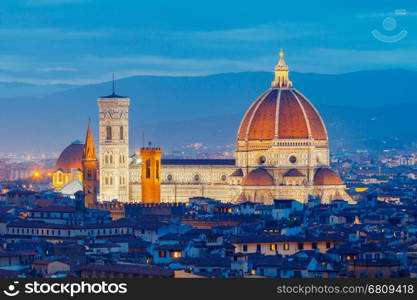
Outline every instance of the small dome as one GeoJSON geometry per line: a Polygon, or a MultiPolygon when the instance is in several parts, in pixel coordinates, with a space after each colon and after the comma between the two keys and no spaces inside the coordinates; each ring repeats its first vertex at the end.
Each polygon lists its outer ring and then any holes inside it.
{"type": "Polygon", "coordinates": [[[274,186],[274,180],[272,176],[264,169],[259,168],[254,170],[253,170],[246,175],[243,179],[241,185],[244,186],[274,186]]]}
{"type": "Polygon", "coordinates": [[[237,169],[229,176],[236,177],[243,177],[243,172],[241,168],[237,169]]]}
{"type": "Polygon", "coordinates": [[[334,171],[329,168],[325,167],[324,167],[317,170],[314,176],[314,185],[343,185],[344,183],[338,174],[334,171]]]}
{"type": "Polygon", "coordinates": [[[299,171],[300,170],[295,169],[291,169],[289,170],[282,175],[285,177],[304,177],[306,176],[299,171]]]}
{"type": "Polygon", "coordinates": [[[64,150],[60,155],[56,163],[55,167],[56,171],[58,169],[66,170],[75,169],[82,169],[82,160],[83,154],[84,144],[79,141],[74,141],[74,142],[64,149],[64,150]]]}

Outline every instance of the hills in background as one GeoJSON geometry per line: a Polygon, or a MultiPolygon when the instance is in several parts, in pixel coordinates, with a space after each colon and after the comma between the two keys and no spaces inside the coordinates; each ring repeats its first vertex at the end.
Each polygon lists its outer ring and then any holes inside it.
{"type": "MultiPolygon", "coordinates": [[[[130,123],[131,148],[135,149],[150,140],[154,143],[168,150],[188,148],[197,143],[209,146],[209,151],[214,151],[228,145],[233,149],[237,127],[245,111],[261,92],[268,88],[273,76],[270,72],[245,72],[243,73],[229,73],[195,77],[137,76],[120,79],[115,82],[116,93],[131,98],[130,123]]],[[[290,75],[295,87],[301,91],[317,108],[325,121],[332,145],[352,148],[383,148],[396,147],[417,141],[417,131],[414,120],[417,112],[417,90],[413,87],[417,81],[417,72],[401,70],[388,70],[386,71],[366,71],[335,75],[330,75],[292,72],[290,75]]],[[[84,138],[88,118],[92,117],[94,133],[97,138],[97,97],[111,94],[111,82],[81,86],[49,85],[35,85],[19,83],[0,83],[0,133],[3,139],[0,149],[0,153],[15,151],[52,152],[59,152],[73,140],[84,138]]]]}

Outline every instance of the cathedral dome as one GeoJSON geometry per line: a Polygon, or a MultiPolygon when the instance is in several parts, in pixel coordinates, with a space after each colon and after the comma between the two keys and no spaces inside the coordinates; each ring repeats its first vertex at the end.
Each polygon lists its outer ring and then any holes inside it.
{"type": "Polygon", "coordinates": [[[78,141],[74,141],[74,142],[64,149],[64,150],[60,155],[56,163],[55,167],[56,171],[58,169],[66,170],[75,169],[82,169],[82,159],[83,155],[84,145],[82,142],[78,141]]]}
{"type": "Polygon", "coordinates": [[[288,78],[288,69],[283,58],[282,50],[280,54],[281,58],[275,69],[275,79],[272,83],[271,88],[266,91],[255,100],[246,112],[241,122],[238,132],[237,141],[260,140],[287,139],[306,139],[311,138],[317,140],[327,140],[327,134],[325,126],[318,112],[309,100],[297,90],[292,87],[292,83],[288,78]]]}
{"type": "Polygon", "coordinates": [[[245,176],[242,181],[241,185],[244,186],[274,186],[274,180],[272,176],[264,169],[260,168],[253,170],[246,175],[245,176]]]}
{"type": "Polygon", "coordinates": [[[338,174],[334,171],[329,168],[325,167],[321,168],[319,168],[316,172],[314,176],[314,185],[343,185],[344,183],[338,174]]]}

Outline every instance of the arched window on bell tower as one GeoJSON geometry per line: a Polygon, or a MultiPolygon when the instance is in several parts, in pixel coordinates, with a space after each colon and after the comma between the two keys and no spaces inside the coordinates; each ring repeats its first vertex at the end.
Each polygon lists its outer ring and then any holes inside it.
{"type": "Polygon", "coordinates": [[[120,126],[120,140],[124,140],[124,127],[122,126],[120,126]]]}
{"type": "Polygon", "coordinates": [[[107,141],[111,141],[112,139],[112,127],[110,126],[106,126],[106,139],[107,141]]]}

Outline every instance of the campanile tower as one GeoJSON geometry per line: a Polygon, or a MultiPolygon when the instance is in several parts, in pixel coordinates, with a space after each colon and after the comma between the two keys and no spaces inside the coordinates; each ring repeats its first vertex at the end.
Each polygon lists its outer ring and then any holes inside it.
{"type": "Polygon", "coordinates": [[[85,206],[88,208],[94,208],[97,198],[97,182],[98,164],[96,156],[96,150],[94,144],[94,140],[92,135],[89,121],[83,152],[82,162],[83,176],[83,191],[85,195],[85,206]]]}
{"type": "Polygon", "coordinates": [[[121,202],[129,202],[129,173],[128,169],[129,163],[129,118],[128,114],[130,99],[122,96],[116,95],[114,91],[114,80],[113,83],[113,93],[108,96],[98,98],[99,114],[99,146],[100,192],[99,201],[108,201],[117,200],[121,202]]]}

